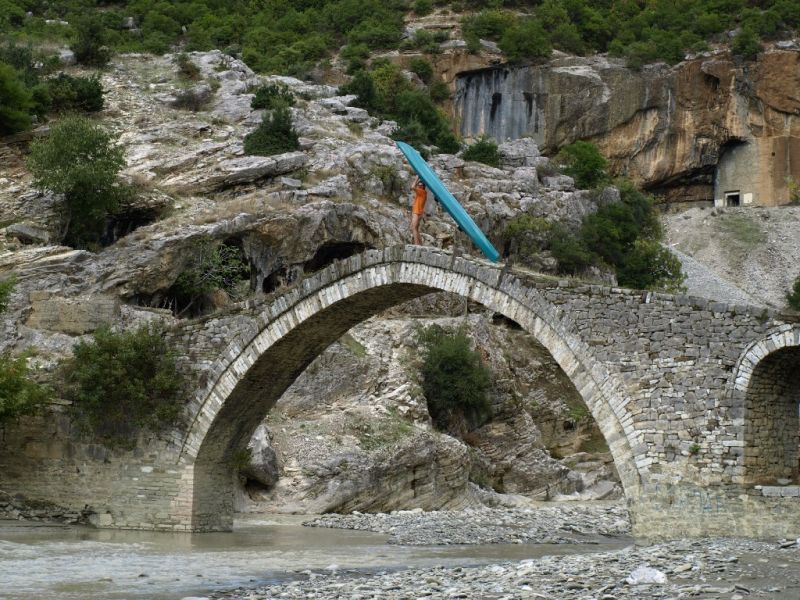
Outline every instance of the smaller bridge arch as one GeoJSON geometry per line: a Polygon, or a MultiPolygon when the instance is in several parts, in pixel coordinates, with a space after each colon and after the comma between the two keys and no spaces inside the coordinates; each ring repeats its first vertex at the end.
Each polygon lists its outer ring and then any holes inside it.
{"type": "Polygon", "coordinates": [[[409,246],[365,253],[337,262],[266,305],[257,319],[258,327],[232,342],[210,370],[213,376],[191,403],[191,425],[181,443],[180,463],[192,469],[186,483],[191,487],[191,527],[196,530],[225,529],[232,525],[235,474],[230,465],[232,454],[245,447],[257,425],[297,376],[329,345],[356,324],[392,306],[436,290],[457,293],[519,323],[549,350],[585,401],[609,445],[626,494],[635,495],[641,480],[634,448],[644,449],[626,411],[627,399],[616,377],[592,355],[591,349],[565,324],[564,316],[531,285],[489,263],[468,260],[430,249],[409,246]]]}
{"type": "Polygon", "coordinates": [[[743,433],[743,451],[740,463],[744,471],[742,482],[747,485],[762,484],[773,485],[782,480],[798,483],[800,478],[800,328],[786,324],[747,345],[740,358],[735,371],[734,395],[741,404],[744,424],[743,433]]]}

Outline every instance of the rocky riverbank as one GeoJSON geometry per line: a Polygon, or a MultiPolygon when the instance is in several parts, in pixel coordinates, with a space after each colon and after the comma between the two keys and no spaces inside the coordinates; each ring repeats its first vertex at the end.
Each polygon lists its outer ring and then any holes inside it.
{"type": "Polygon", "coordinates": [[[389,534],[388,544],[421,545],[536,543],[558,544],[565,543],[586,543],[588,538],[596,536],[623,536],[631,534],[627,510],[618,505],[599,506],[553,505],[533,508],[509,509],[493,509],[485,508],[473,510],[424,512],[420,510],[398,511],[390,513],[364,514],[356,512],[348,515],[328,514],[304,524],[308,526],[361,530],[389,534]]]}
{"type": "MultiPolygon", "coordinates": [[[[749,598],[800,599],[800,549],[795,541],[765,542],[736,539],[682,540],[648,546],[633,545],[619,550],[563,556],[550,556],[478,567],[441,567],[369,574],[340,570],[334,565],[320,572],[297,571],[297,581],[251,590],[241,588],[211,596],[221,600],[262,600],[270,598],[474,598],[586,600],[621,600],[695,598],[742,600],[749,598]]],[[[401,511],[388,515],[331,515],[314,520],[310,525],[372,530],[392,534],[389,543],[421,544],[551,542],[555,539],[576,539],[575,534],[625,534],[627,523],[624,509],[615,506],[567,507],[556,506],[529,510],[464,511],[459,513],[401,511]],[[542,528],[551,523],[550,534],[542,528]]]]}

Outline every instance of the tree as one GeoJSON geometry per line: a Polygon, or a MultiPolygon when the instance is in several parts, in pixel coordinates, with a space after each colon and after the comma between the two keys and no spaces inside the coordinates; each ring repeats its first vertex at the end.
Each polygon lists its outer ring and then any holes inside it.
{"type": "Polygon", "coordinates": [[[220,288],[230,295],[234,294],[238,284],[245,279],[249,280],[249,269],[241,259],[241,250],[236,246],[215,244],[210,238],[202,237],[194,242],[193,246],[189,252],[189,259],[175,282],[173,287],[179,316],[193,307],[198,308],[197,304],[204,297],[220,288]]]}
{"type": "Polygon", "coordinates": [[[564,172],[575,179],[575,183],[578,188],[585,189],[594,187],[607,179],[607,162],[594,144],[583,141],[577,141],[562,148],[556,159],[564,168],[564,172]]]}
{"type": "Polygon", "coordinates": [[[76,39],[71,48],[75,55],[77,62],[90,66],[103,67],[109,62],[112,53],[106,44],[107,35],[105,26],[100,15],[94,12],[90,12],[77,18],[74,23],[74,27],[76,39]]]}
{"type": "Polygon", "coordinates": [[[280,105],[270,113],[265,114],[259,127],[244,138],[244,150],[246,154],[253,155],[268,156],[292,151],[299,149],[299,138],[293,126],[291,111],[286,105],[280,105]]]}
{"type": "Polygon", "coordinates": [[[745,27],[737,34],[733,41],[731,49],[734,56],[747,60],[755,60],[761,50],[761,47],[758,36],[752,29],[745,27]]]}
{"type": "Polygon", "coordinates": [[[107,216],[116,210],[127,189],[117,183],[117,175],[125,164],[123,150],[113,144],[113,137],[99,126],[85,117],[73,116],[64,119],[53,126],[48,137],[34,142],[31,147],[28,165],[34,176],[34,184],[41,189],[64,195],[66,212],[63,233],[64,240],[74,246],[81,247],[98,243],[103,233],[107,216]]]}
{"type": "Polygon", "coordinates": [[[33,103],[31,94],[17,75],[16,71],[10,66],[4,63],[0,63],[0,136],[14,133],[27,129],[30,125],[31,119],[30,112],[33,107],[33,103]]]}
{"type": "Polygon", "coordinates": [[[418,331],[418,340],[422,347],[422,386],[434,424],[440,429],[456,435],[461,435],[484,424],[491,415],[491,404],[488,395],[491,380],[490,371],[483,363],[479,353],[470,349],[470,342],[463,329],[451,334],[437,325],[418,331]]]}
{"type": "Polygon", "coordinates": [[[176,368],[176,358],[165,340],[164,332],[157,327],[145,326],[133,331],[116,333],[104,327],[95,332],[93,339],[79,342],[73,349],[73,358],[65,362],[62,368],[65,398],[72,402],[73,415],[82,429],[110,446],[133,448],[141,430],[158,433],[178,424],[180,420],[185,379],[176,368]]]}
{"type": "Polygon", "coordinates": [[[547,34],[540,23],[534,19],[530,19],[514,25],[504,32],[498,44],[510,62],[515,63],[530,61],[540,61],[548,58],[553,50],[547,34]]]}

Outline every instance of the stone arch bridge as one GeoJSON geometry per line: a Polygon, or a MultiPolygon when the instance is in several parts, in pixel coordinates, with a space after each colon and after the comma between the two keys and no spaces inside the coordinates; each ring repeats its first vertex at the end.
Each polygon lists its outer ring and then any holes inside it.
{"type": "MultiPolygon", "coordinates": [[[[517,322],[549,350],[584,399],[610,447],[634,522],[634,534],[650,538],[724,534],[763,537],[795,535],[800,525],[800,491],[798,472],[800,379],[800,319],[759,308],[726,304],[700,298],[612,288],[507,269],[490,263],[423,247],[409,246],[368,251],[334,263],[285,292],[183,325],[175,334],[177,347],[186,349],[182,362],[194,371],[198,385],[188,404],[188,426],[164,441],[152,441],[145,451],[82,462],[77,474],[44,488],[28,481],[27,495],[89,505],[101,513],[100,525],[175,530],[218,530],[232,527],[235,474],[230,458],[247,444],[254,429],[285,390],[316,356],[354,325],[394,305],[434,291],[453,291],[517,322]]],[[[0,489],[13,489],[15,483],[0,474],[0,489]]]]}

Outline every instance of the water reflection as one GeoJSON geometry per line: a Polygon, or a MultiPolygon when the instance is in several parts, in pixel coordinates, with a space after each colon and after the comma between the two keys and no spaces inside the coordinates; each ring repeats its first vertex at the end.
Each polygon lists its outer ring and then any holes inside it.
{"type": "Polygon", "coordinates": [[[370,570],[439,565],[469,565],[552,554],[598,551],[627,545],[630,540],[617,540],[588,545],[499,545],[414,547],[387,545],[385,535],[365,532],[301,527],[307,516],[282,516],[267,520],[260,516],[237,521],[234,532],[196,534],[103,530],[0,521],[0,600],[14,600],[46,598],[56,600],[147,599],[174,600],[189,596],[202,596],[214,590],[276,582],[300,576],[303,570],[349,569],[370,570]]]}

